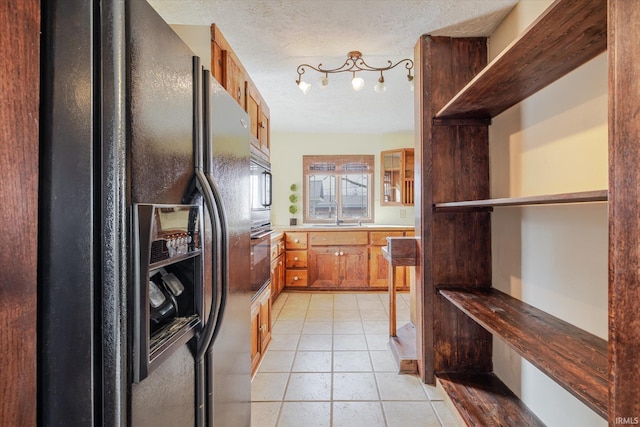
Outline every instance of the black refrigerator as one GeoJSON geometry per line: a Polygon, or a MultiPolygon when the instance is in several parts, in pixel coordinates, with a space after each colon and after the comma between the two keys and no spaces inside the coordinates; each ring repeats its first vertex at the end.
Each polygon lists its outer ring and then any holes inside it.
{"type": "Polygon", "coordinates": [[[38,415],[40,425],[177,426],[250,426],[250,272],[249,143],[248,116],[199,64],[199,60],[145,0],[107,1],[47,0],[42,3],[42,51],[39,232],[38,415]]]}

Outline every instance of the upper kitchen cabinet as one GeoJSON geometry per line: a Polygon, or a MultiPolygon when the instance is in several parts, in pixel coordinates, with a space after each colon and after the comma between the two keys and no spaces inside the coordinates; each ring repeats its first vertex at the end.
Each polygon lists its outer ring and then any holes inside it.
{"type": "Polygon", "coordinates": [[[216,24],[211,24],[211,55],[212,61],[211,68],[213,76],[249,115],[251,142],[258,153],[268,161],[269,156],[270,136],[270,116],[268,107],[246,70],[224,37],[216,24]]]}
{"type": "Polygon", "coordinates": [[[382,192],[380,201],[382,206],[399,205],[414,205],[414,148],[406,148],[381,152],[381,180],[382,184],[381,189],[382,192]]]}
{"type": "Polygon", "coordinates": [[[246,82],[246,109],[250,118],[250,127],[251,143],[262,153],[268,157],[270,153],[269,128],[270,115],[268,107],[255,86],[249,78],[246,82]]]}

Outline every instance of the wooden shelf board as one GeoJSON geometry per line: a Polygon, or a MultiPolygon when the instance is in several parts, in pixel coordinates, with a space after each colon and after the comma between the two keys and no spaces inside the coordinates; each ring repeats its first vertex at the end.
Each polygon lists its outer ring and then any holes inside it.
{"type": "Polygon", "coordinates": [[[514,105],[578,67],[607,49],[607,0],[557,0],[529,27],[436,114],[436,119],[477,119],[494,117],[514,105]]]}
{"type": "Polygon", "coordinates": [[[483,200],[437,203],[434,206],[436,212],[445,211],[455,211],[472,210],[482,208],[490,208],[495,207],[552,204],[584,203],[593,202],[603,202],[608,200],[608,190],[591,191],[548,195],[509,198],[487,199],[483,200]]]}
{"type": "Polygon", "coordinates": [[[602,417],[607,419],[608,401],[608,374],[607,341],[574,326],[534,307],[495,289],[482,290],[439,288],[440,294],[467,315],[490,332],[500,337],[511,347],[531,363],[602,417]]]}
{"type": "Polygon", "coordinates": [[[545,426],[522,401],[503,383],[492,373],[459,374],[443,373],[436,376],[439,385],[449,398],[464,423],[471,426],[494,426],[498,427],[527,426],[545,426]]]}

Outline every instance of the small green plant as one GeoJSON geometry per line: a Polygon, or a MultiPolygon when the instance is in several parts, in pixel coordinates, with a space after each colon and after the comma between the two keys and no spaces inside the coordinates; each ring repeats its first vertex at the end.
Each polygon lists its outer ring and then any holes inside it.
{"type": "Polygon", "coordinates": [[[299,211],[298,203],[299,201],[299,197],[297,193],[298,189],[297,184],[293,183],[290,187],[291,195],[290,193],[289,200],[290,202],[289,211],[292,216],[290,219],[290,225],[297,225],[297,219],[295,216],[299,211]]]}

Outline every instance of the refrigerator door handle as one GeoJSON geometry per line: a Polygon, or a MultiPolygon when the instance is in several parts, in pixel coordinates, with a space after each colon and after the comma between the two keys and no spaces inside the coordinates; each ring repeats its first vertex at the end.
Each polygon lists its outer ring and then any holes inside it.
{"type": "MultiPolygon", "coordinates": [[[[219,332],[222,317],[224,313],[226,305],[228,285],[228,246],[227,223],[220,195],[214,183],[199,170],[195,174],[209,211],[213,229],[216,230],[216,223],[219,223],[219,228],[220,246],[219,251],[221,271],[220,275],[221,279],[219,298],[218,303],[218,292],[214,297],[209,316],[200,340],[199,339],[196,354],[196,360],[199,362],[203,360],[207,350],[214,341],[219,332]]],[[[217,285],[217,274],[214,274],[214,285],[217,285]]]]}

